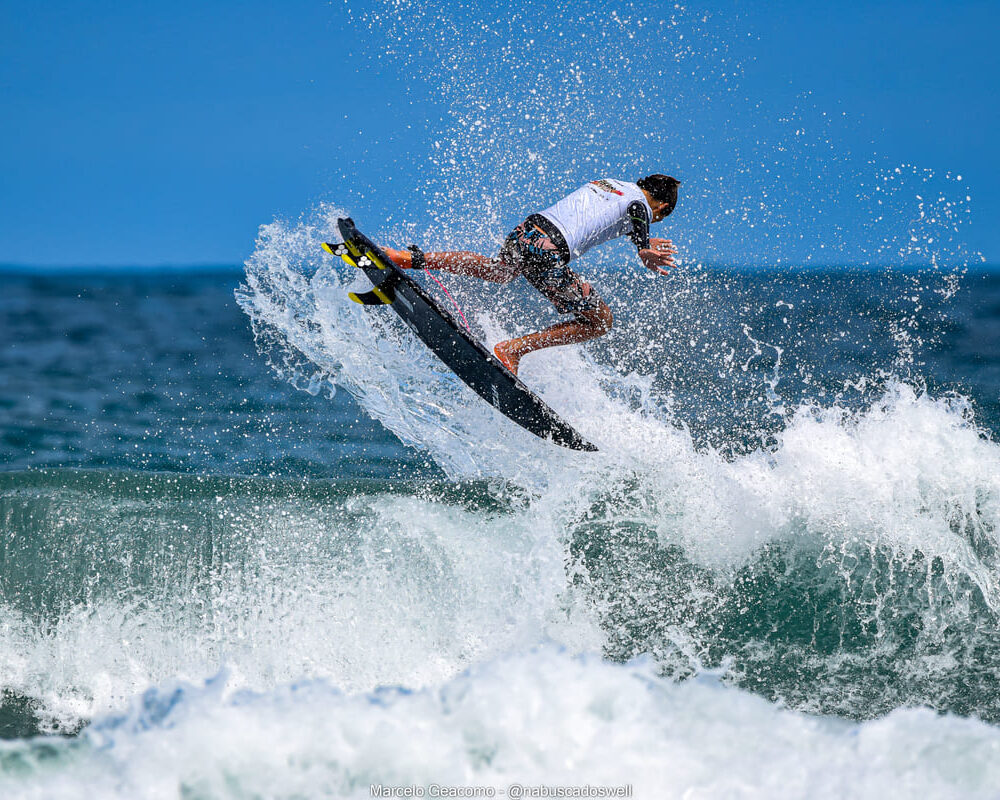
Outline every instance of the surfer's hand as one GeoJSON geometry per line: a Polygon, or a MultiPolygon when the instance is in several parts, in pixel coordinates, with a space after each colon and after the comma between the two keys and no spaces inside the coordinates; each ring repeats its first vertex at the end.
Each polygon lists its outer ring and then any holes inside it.
{"type": "Polygon", "coordinates": [[[664,276],[671,273],[662,267],[677,267],[676,263],[673,257],[676,253],[676,249],[671,240],[651,238],[649,248],[639,249],[638,254],[645,267],[664,276]]]}
{"type": "Polygon", "coordinates": [[[653,237],[651,237],[649,241],[650,249],[660,252],[665,252],[671,255],[676,255],[677,250],[671,239],[664,239],[653,237]]]}

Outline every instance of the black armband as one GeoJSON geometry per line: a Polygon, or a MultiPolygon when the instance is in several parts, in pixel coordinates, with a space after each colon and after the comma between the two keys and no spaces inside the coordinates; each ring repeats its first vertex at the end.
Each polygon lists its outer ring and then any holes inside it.
{"type": "Polygon", "coordinates": [[[646,207],[641,201],[634,201],[628,207],[627,211],[631,224],[631,229],[628,235],[630,239],[639,250],[649,248],[649,233],[650,221],[646,207]]]}
{"type": "Polygon", "coordinates": [[[407,249],[408,249],[412,252],[411,268],[416,269],[424,269],[426,266],[426,260],[424,252],[415,244],[410,244],[407,249]]]}

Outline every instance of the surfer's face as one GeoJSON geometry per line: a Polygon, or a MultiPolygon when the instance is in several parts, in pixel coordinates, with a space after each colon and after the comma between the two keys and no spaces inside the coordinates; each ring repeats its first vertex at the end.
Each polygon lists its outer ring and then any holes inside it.
{"type": "Polygon", "coordinates": [[[662,220],[672,212],[673,208],[670,204],[663,202],[656,201],[655,205],[651,205],[652,216],[652,220],[654,223],[662,220]]]}

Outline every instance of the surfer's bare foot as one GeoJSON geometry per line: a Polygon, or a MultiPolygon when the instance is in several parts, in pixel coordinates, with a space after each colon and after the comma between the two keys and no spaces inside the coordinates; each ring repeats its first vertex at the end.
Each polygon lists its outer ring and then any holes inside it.
{"type": "Polygon", "coordinates": [[[408,269],[412,268],[412,251],[408,250],[398,250],[384,246],[380,249],[401,269],[408,269]]]}
{"type": "Polygon", "coordinates": [[[498,359],[512,374],[517,375],[520,358],[520,355],[510,349],[510,342],[500,342],[494,348],[494,354],[498,359]]]}

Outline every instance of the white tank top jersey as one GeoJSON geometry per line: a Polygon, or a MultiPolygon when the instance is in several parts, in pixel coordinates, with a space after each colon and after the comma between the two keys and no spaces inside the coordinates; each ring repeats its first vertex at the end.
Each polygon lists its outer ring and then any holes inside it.
{"type": "Polygon", "coordinates": [[[628,213],[629,204],[640,201],[647,215],[647,222],[652,221],[652,212],[643,191],[634,183],[610,179],[599,179],[591,182],[570,194],[540,213],[554,224],[564,236],[572,258],[577,258],[593,247],[630,232],[633,226],[628,213]]]}

